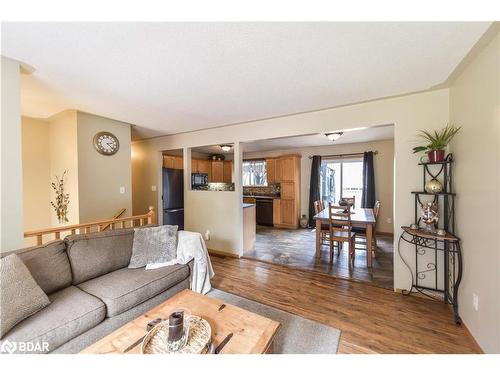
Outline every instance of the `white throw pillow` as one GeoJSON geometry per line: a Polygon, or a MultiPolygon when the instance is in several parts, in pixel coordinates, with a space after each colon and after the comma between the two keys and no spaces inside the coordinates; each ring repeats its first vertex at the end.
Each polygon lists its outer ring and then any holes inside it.
{"type": "Polygon", "coordinates": [[[164,263],[175,259],[177,255],[177,236],[178,226],[164,225],[163,226],[139,228],[134,228],[134,236],[131,260],[128,268],[139,268],[144,267],[148,264],[164,263]]]}

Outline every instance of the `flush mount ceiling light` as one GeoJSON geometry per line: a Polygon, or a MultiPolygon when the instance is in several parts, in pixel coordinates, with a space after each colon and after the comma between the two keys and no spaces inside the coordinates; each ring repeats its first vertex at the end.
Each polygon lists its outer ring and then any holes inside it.
{"type": "Polygon", "coordinates": [[[335,141],[341,137],[343,133],[341,132],[337,132],[335,133],[329,133],[325,134],[330,141],[335,141]]]}
{"type": "Polygon", "coordinates": [[[221,151],[228,152],[231,150],[232,146],[227,144],[223,144],[223,145],[218,146],[223,150],[221,151]]]}

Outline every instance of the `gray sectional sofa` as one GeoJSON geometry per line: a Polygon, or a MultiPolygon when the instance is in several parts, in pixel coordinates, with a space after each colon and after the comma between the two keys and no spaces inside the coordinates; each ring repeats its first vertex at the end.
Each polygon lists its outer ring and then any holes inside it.
{"type": "Polygon", "coordinates": [[[51,302],[47,307],[19,323],[3,337],[1,341],[42,343],[48,341],[48,352],[61,353],[77,353],[124,324],[154,307],[182,290],[190,287],[190,278],[192,263],[185,265],[175,265],[152,270],[127,268],[132,254],[134,229],[121,229],[90,234],[72,235],[67,237],[62,241],[54,241],[44,245],[1,254],[2,257],[15,253],[21,258],[38,284],[48,296],[51,302]]]}

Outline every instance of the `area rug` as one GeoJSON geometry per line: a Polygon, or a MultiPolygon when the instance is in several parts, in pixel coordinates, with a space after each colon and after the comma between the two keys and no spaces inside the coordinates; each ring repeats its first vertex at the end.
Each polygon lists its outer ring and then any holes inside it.
{"type": "Polygon", "coordinates": [[[274,342],[274,353],[279,354],[337,354],[341,331],[335,328],[330,327],[272,307],[232,294],[216,289],[212,289],[207,295],[266,317],[273,320],[280,322],[282,325],[274,342]]]}

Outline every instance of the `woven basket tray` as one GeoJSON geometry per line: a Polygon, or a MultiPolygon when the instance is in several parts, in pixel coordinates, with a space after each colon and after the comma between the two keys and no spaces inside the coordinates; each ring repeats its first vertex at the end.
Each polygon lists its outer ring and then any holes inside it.
{"type": "Polygon", "coordinates": [[[199,354],[204,353],[211,338],[211,328],[208,322],[204,319],[200,317],[192,315],[184,316],[184,324],[189,327],[188,339],[186,345],[181,349],[174,352],[170,351],[166,344],[168,340],[168,320],[164,321],[156,326],[145,336],[141,346],[141,354],[199,354]]]}

